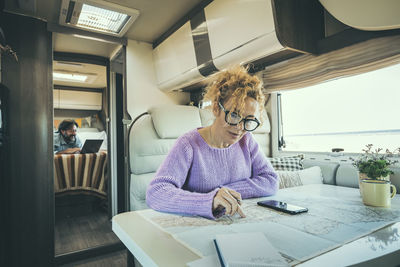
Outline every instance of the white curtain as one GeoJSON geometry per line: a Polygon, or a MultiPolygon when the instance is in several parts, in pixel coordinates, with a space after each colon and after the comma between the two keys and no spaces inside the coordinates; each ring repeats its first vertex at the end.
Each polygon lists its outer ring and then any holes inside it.
{"type": "Polygon", "coordinates": [[[389,36],[369,40],[361,43],[356,44],[320,55],[303,55],[267,67],[261,74],[266,94],[276,91],[306,87],[313,85],[332,79],[364,73],[400,63],[400,36],[389,36]]]}

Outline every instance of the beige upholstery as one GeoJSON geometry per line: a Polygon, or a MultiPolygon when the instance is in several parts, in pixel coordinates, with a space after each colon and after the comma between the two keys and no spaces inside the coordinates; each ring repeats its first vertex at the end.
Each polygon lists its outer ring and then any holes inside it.
{"type": "MultiPolygon", "coordinates": [[[[144,115],[137,119],[130,129],[129,138],[129,155],[131,175],[130,188],[130,210],[136,210],[148,208],[145,202],[145,197],[147,186],[153,178],[155,173],[178,137],[189,131],[199,127],[211,125],[214,121],[214,117],[211,111],[207,109],[200,109],[192,106],[171,105],[167,106],[160,106],[149,109],[148,114],[144,115]]],[[[269,121],[266,121],[263,126],[258,129],[254,133],[255,138],[262,146],[263,151],[269,153],[269,139],[268,134],[270,130],[270,126],[269,121]]]]}
{"type": "Polygon", "coordinates": [[[260,148],[264,153],[267,157],[270,156],[270,137],[269,135],[271,128],[266,111],[263,116],[264,120],[263,124],[254,131],[252,133],[260,148]]]}

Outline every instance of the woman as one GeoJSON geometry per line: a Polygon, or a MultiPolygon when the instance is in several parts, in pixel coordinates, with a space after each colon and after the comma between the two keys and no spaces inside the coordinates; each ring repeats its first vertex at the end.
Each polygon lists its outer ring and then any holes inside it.
{"type": "Polygon", "coordinates": [[[161,211],[202,216],[207,218],[214,219],[224,214],[233,216],[236,212],[242,217],[246,217],[240,207],[242,198],[249,198],[267,196],[275,194],[278,188],[278,177],[250,133],[259,126],[265,99],[261,89],[261,82],[257,77],[249,75],[243,67],[236,67],[218,75],[213,83],[208,86],[204,101],[212,100],[212,110],[216,120],[211,126],[195,129],[185,134],[179,138],[158,170],[147,190],[146,201],[149,207],[161,211]]]}

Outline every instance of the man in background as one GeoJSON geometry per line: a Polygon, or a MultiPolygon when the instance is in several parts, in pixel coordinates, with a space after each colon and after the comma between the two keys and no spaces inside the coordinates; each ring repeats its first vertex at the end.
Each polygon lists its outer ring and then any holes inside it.
{"type": "Polygon", "coordinates": [[[54,154],[70,154],[79,153],[83,144],[77,135],[76,136],[78,124],[74,120],[66,119],[59,124],[58,131],[54,133],[54,154]]]}

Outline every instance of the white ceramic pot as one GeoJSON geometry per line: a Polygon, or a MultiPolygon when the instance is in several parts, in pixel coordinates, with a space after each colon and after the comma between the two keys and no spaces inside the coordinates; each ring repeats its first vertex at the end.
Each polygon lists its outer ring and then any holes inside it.
{"type": "Polygon", "coordinates": [[[378,179],[373,179],[367,176],[367,174],[365,173],[358,172],[359,176],[359,187],[361,197],[363,194],[363,185],[361,181],[366,179],[375,180],[379,180],[390,181],[390,175],[388,175],[384,177],[381,177],[383,176],[376,178],[378,179]]]}
{"type": "Polygon", "coordinates": [[[377,207],[391,207],[391,199],[395,196],[396,192],[396,187],[389,182],[391,181],[382,180],[378,180],[364,179],[361,181],[362,187],[362,199],[364,204],[377,207]]]}

